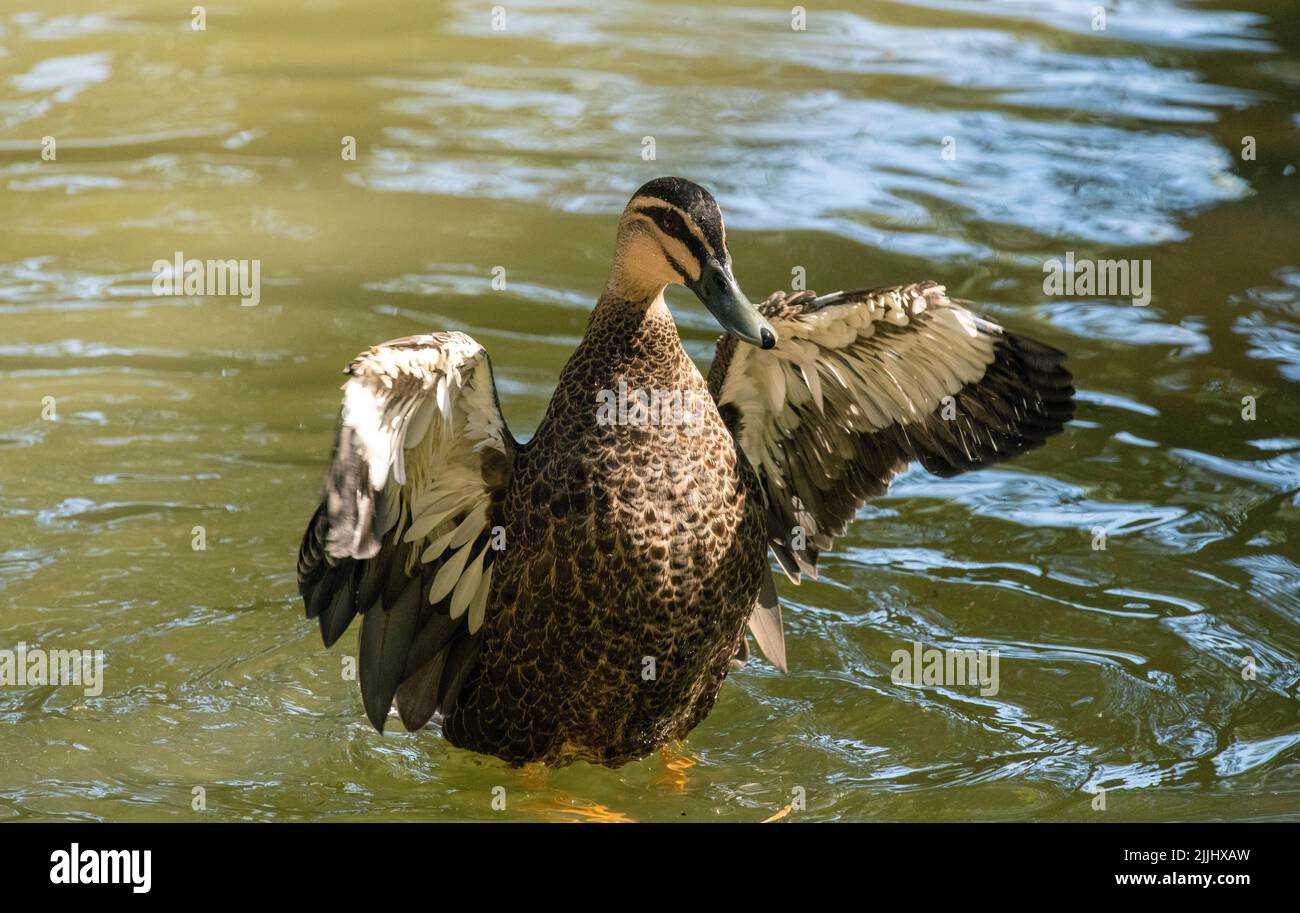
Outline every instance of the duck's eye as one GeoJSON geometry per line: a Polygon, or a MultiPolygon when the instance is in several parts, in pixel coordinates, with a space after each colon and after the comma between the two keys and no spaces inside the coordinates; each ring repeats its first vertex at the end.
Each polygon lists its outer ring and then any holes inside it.
{"type": "Polygon", "coordinates": [[[668,210],[663,217],[662,222],[664,230],[668,233],[674,235],[680,234],[684,227],[681,218],[675,211],[668,210]]]}

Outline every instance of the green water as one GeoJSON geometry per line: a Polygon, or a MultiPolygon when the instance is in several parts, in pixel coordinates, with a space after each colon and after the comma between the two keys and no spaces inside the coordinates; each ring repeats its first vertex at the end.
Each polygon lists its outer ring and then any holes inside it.
{"type": "MultiPolygon", "coordinates": [[[[1092,1],[816,3],[803,31],[792,31],[788,6],[747,0],[718,7],[620,0],[591,9],[547,0],[508,3],[502,32],[482,3],[226,2],[207,6],[206,30],[192,29],[188,3],[0,1],[0,644],[105,651],[103,694],[72,687],[0,687],[0,819],[540,820],[597,803],[636,820],[763,820],[803,792],[788,820],[1043,820],[1294,819],[1300,816],[1300,203],[1300,9],[1291,0],[1251,0],[1228,12],[1207,3],[1137,0],[1110,7],[1104,31],[1092,29],[1092,1]],[[369,343],[431,329],[464,329],[489,349],[510,428],[530,434],[603,282],[617,213],[635,186],[658,174],[681,174],[715,189],[726,215],[738,279],[753,298],[789,284],[797,266],[818,291],[935,278],[1004,324],[1069,351],[1079,393],[1078,420],[1045,448],[1008,465],[942,482],[914,469],[863,513],[812,583],[784,584],[790,675],[756,660],[732,679],[687,746],[698,759],[683,789],[666,781],[659,757],[612,771],[577,764],[538,781],[447,745],[436,732],[375,734],[342,667],[356,633],[325,652],[295,593],[294,555],[327,459],[343,365],[369,343]],[[1151,260],[1152,303],[1045,295],[1042,263],[1066,254],[1151,260]],[[891,653],[912,643],[999,650],[999,693],[895,684],[891,653]],[[152,263],[184,256],[261,260],[261,302],[151,294],[152,263]]],[[[689,353],[706,363],[717,327],[681,289],[670,295],[689,353]]]]}

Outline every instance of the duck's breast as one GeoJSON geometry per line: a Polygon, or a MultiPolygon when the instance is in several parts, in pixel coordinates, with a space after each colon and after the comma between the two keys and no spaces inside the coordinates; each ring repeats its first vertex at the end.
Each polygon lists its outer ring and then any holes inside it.
{"type": "Polygon", "coordinates": [[[540,757],[556,745],[587,746],[594,760],[639,756],[665,739],[684,735],[709,709],[737,647],[766,569],[764,524],[757,479],[743,459],[692,364],[693,376],[679,376],[680,399],[638,385],[636,377],[558,399],[516,466],[503,508],[506,550],[495,566],[479,679],[458,732],[468,730],[468,720],[487,730],[519,732],[520,746],[496,749],[506,757],[540,757]],[[650,412],[641,409],[644,388],[650,412]]]}

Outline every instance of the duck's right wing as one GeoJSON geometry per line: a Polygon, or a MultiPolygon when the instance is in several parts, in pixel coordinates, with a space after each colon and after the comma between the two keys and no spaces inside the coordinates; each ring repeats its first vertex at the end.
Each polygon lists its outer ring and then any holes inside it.
{"type": "Polygon", "coordinates": [[[502,417],[486,350],[465,333],[449,332],[406,337],[373,347],[350,363],[323,498],[303,537],[298,560],[299,587],[309,618],[318,618],[325,645],[333,645],[357,613],[362,613],[359,676],[367,716],[380,732],[396,695],[400,715],[409,729],[420,728],[438,709],[449,710],[476,657],[499,536],[493,536],[493,506],[504,490],[517,446],[502,417]]]}
{"type": "Polygon", "coordinates": [[[758,307],[778,333],[779,341],[771,351],[737,343],[730,335],[720,339],[708,380],[712,394],[743,452],[764,484],[773,552],[796,584],[801,573],[814,574],[818,553],[827,549],[866,500],[884,494],[892,478],[914,460],[943,477],[1003,461],[1039,446],[1062,429],[1074,413],[1072,377],[1064,367],[1064,353],[977,316],[933,281],[903,286],[827,294],[776,292],[758,307]]]}

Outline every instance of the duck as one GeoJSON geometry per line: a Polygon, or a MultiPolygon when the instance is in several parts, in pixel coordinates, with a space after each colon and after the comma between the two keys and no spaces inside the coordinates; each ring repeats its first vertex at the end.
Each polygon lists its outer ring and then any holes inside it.
{"type": "Polygon", "coordinates": [[[708,190],[686,179],[662,176],[639,187],[620,214],[608,279],[534,435],[522,444],[508,431],[487,350],[463,331],[427,332],[371,346],[349,364],[322,493],[298,550],[297,579],[307,618],[316,619],[325,647],[333,646],[359,615],[358,676],[364,713],[381,735],[392,714],[410,731],[438,725],[449,744],[520,766],[560,767],[578,761],[615,768],[680,742],[711,712],[725,679],[750,658],[748,636],[777,670],[789,669],[774,573],[797,585],[845,532],[864,502],[885,494],[893,477],[913,463],[943,478],[998,463],[1042,445],[1073,418],[1074,389],[1064,353],[979,316],[934,281],[835,293],[779,291],[754,305],[736,281],[720,206],[708,190]],[[689,288],[723,329],[706,379],[685,351],[664,294],[672,284],[689,288]]]}

